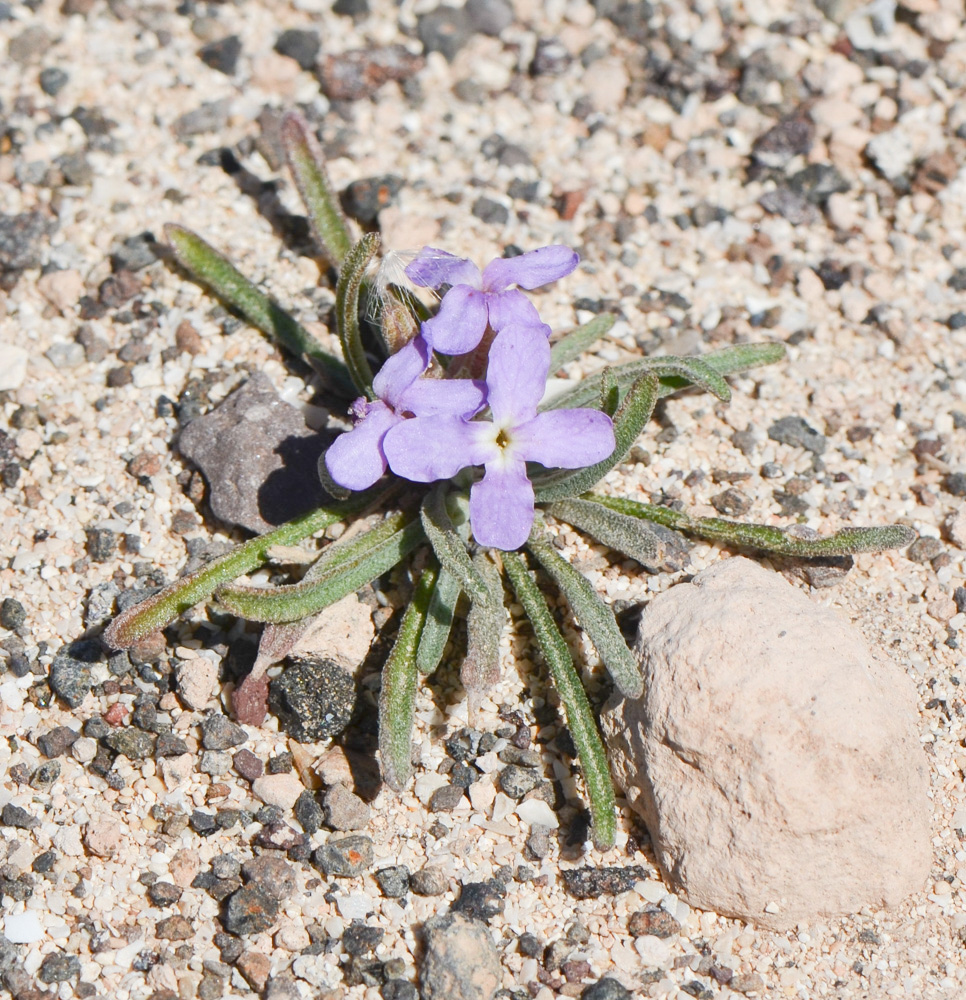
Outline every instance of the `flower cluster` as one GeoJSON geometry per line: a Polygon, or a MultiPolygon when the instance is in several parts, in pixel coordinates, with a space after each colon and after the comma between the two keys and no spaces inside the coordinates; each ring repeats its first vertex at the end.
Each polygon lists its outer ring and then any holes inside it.
{"type": "MultiPolygon", "coordinates": [[[[470,520],[474,538],[481,545],[508,550],[518,549],[528,538],[534,517],[534,491],[526,470],[527,461],[558,468],[582,468],[608,458],[615,446],[612,420],[601,411],[585,408],[537,412],[550,368],[549,330],[520,288],[533,289],[571,273],[579,256],[566,246],[547,246],[512,258],[494,260],[481,272],[472,262],[433,248],[424,248],[405,270],[412,283],[437,290],[448,285],[436,315],[424,322],[417,337],[387,360],[372,383],[377,400],[357,399],[351,410],[357,424],[330,447],[324,462],[333,481],[344,488],[361,491],[376,482],[388,468],[396,475],[422,484],[451,478],[464,469],[483,466],[484,474],[470,489],[470,520]],[[429,367],[434,353],[451,356],[466,355],[488,344],[485,380],[446,377],[429,367]]],[[[455,371],[461,366],[451,361],[448,369],[455,371]]]]}

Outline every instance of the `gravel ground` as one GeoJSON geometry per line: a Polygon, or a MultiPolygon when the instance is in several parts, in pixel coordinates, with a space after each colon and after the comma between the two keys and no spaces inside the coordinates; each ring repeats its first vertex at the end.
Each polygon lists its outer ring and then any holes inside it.
{"type": "MultiPolygon", "coordinates": [[[[423,923],[454,905],[486,920],[499,952],[503,987],[540,1000],[577,995],[608,973],[638,996],[955,997],[966,996],[963,748],[960,633],[966,618],[966,300],[966,49],[962,0],[912,0],[868,18],[849,0],[661,3],[470,0],[465,11],[387,0],[268,2],[145,4],[132,0],[0,1],[0,597],[0,642],[8,671],[0,676],[0,875],[5,985],[15,996],[104,997],[412,997],[423,923]],[[555,707],[523,633],[506,639],[504,677],[472,721],[484,738],[464,752],[443,742],[468,722],[455,677],[443,671],[419,696],[417,783],[404,795],[333,801],[329,812],[291,804],[309,772],[275,721],[238,731],[202,718],[225,709],[245,631],[196,611],[136,663],[84,664],[64,651],[109,616],[116,593],[158,584],[237,537],[208,515],[198,475],[177,450],[178,427],[259,371],[318,428],[331,416],[309,373],[228,313],[158,253],[164,221],[193,226],[325,337],[332,292],[305,248],[296,195],[278,159],[277,115],[297,105],[318,126],[335,185],[376,178],[352,193],[353,212],[379,224],[390,250],[433,244],[484,262],[507,247],[566,242],[581,250],[582,268],[537,297],[542,316],[561,331],[603,310],[620,316],[610,341],[583,363],[587,370],[644,353],[689,353],[752,340],[785,341],[789,360],[735,383],[730,407],[696,394],[670,400],[631,461],[607,479],[615,494],[659,496],[711,514],[719,494],[751,520],[825,528],[900,521],[922,535],[909,552],[857,557],[851,571],[814,575],[810,586],[902,664],[920,685],[922,738],[932,765],[935,855],[931,884],[902,907],[772,934],[686,907],[658,882],[646,838],[625,812],[617,847],[603,855],[584,845],[580,795],[555,707]],[[516,742],[537,753],[526,760],[545,790],[521,804],[493,783],[516,742]],[[171,691],[170,673],[191,660],[211,684],[188,702],[171,691]],[[771,439],[768,428],[786,416],[808,421],[807,447],[771,439]],[[616,880],[597,870],[582,894],[560,872],[587,866],[628,868],[616,880]],[[671,919],[655,921],[631,916],[657,902],[671,919]],[[433,793],[477,776],[465,795],[433,793]],[[46,680],[60,652],[59,693],[46,680]]],[[[563,530],[574,559],[609,599],[635,603],[681,579],[678,572],[643,576],[563,530]]],[[[690,573],[728,553],[701,543],[691,549],[690,573]]]]}

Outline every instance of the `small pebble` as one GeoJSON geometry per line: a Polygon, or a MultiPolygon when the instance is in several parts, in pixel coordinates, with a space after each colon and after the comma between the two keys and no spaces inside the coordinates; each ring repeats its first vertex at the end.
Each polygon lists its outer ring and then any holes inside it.
{"type": "Polygon", "coordinates": [[[652,935],[662,939],[675,936],[681,932],[681,924],[664,909],[656,907],[652,907],[638,911],[631,916],[628,925],[629,932],[635,937],[646,935],[652,935]]]}
{"type": "Polygon", "coordinates": [[[223,922],[226,932],[240,936],[260,933],[267,930],[274,922],[278,914],[278,901],[256,885],[240,888],[228,898],[224,913],[223,922]]]}
{"type": "Polygon", "coordinates": [[[394,865],[375,871],[374,876],[384,896],[391,898],[400,898],[406,895],[410,889],[410,871],[405,865],[394,865]]]}
{"type": "Polygon", "coordinates": [[[352,834],[344,837],[331,839],[312,854],[312,863],[328,876],[351,877],[361,874],[371,867],[374,855],[372,839],[367,836],[352,834]]]}
{"type": "Polygon", "coordinates": [[[323,805],[326,825],[333,830],[344,831],[363,829],[369,822],[371,810],[365,802],[343,785],[339,784],[331,788],[324,796],[323,805]]]}
{"type": "Polygon", "coordinates": [[[199,58],[208,66],[231,77],[235,72],[242,49],[241,39],[235,35],[231,35],[203,46],[198,53],[199,58]]]}
{"type": "Polygon", "coordinates": [[[449,880],[440,868],[429,866],[412,873],[410,877],[410,886],[413,892],[422,896],[438,896],[446,892],[449,887],[449,880]]]}
{"type": "Polygon", "coordinates": [[[225,750],[243,743],[247,741],[248,736],[243,728],[233,723],[224,715],[213,713],[205,718],[201,724],[203,745],[206,749],[215,750],[225,750]]]}
{"type": "Polygon", "coordinates": [[[282,32],[278,37],[274,47],[276,52],[293,59],[297,62],[301,69],[310,71],[314,69],[317,62],[321,44],[320,37],[317,31],[306,29],[289,29],[282,32]]]}

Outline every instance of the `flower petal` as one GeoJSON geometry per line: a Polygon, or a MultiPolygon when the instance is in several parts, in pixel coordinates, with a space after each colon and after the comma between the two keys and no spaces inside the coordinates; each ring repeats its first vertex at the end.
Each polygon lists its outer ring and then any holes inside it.
{"type": "Polygon", "coordinates": [[[596,464],[614,453],[615,441],[612,419],[602,412],[587,408],[572,409],[544,411],[527,423],[515,429],[513,437],[518,454],[528,461],[538,462],[548,468],[580,468],[596,464]]]}
{"type": "Polygon", "coordinates": [[[495,293],[486,293],[486,301],[490,326],[497,332],[511,324],[539,326],[549,339],[551,328],[542,322],[534,305],[521,291],[514,289],[505,292],[495,293]]]}
{"type": "Polygon", "coordinates": [[[414,340],[404,346],[386,360],[373,380],[373,388],[377,395],[394,408],[398,408],[400,400],[407,391],[429,365],[430,351],[429,345],[422,336],[417,336],[414,340]]]}
{"type": "Polygon", "coordinates": [[[470,493],[470,517],[473,536],[479,545],[514,551],[527,541],[534,518],[534,494],[532,485],[527,477],[525,464],[522,460],[504,463],[490,462],[483,479],[472,486],[470,493]]]}
{"type": "Polygon", "coordinates": [[[486,387],[484,382],[476,380],[423,378],[416,381],[402,396],[399,406],[401,410],[410,412],[418,417],[438,414],[450,416],[471,417],[480,411],[486,403],[486,387]]]}
{"type": "Polygon", "coordinates": [[[482,278],[482,288],[488,292],[500,292],[513,283],[527,289],[533,289],[564,277],[573,271],[579,262],[579,256],[572,248],[562,245],[552,245],[533,250],[514,257],[494,259],[485,269],[482,278]]]}
{"type": "Polygon", "coordinates": [[[451,477],[467,466],[482,464],[492,456],[497,447],[494,441],[487,442],[481,435],[480,428],[487,425],[473,424],[459,418],[438,416],[418,417],[401,421],[385,436],[384,453],[393,472],[402,477],[417,482],[430,482],[451,477]]]}
{"type": "Polygon", "coordinates": [[[445,354],[455,355],[465,353],[476,347],[482,338],[487,326],[487,307],[485,297],[483,293],[465,284],[454,285],[443,297],[437,314],[422,324],[422,333],[433,349],[445,354]]]}
{"type": "Polygon", "coordinates": [[[490,349],[487,373],[488,399],[495,423],[510,426],[532,420],[536,413],[536,408],[545,391],[550,361],[550,345],[539,327],[514,325],[506,328],[497,335],[490,349]]]}
{"type": "Polygon", "coordinates": [[[331,477],[338,485],[354,491],[363,490],[374,484],[385,472],[387,465],[382,446],[387,431],[402,420],[385,404],[378,401],[369,405],[367,415],[357,426],[339,436],[325,453],[325,463],[331,477]]]}
{"type": "Polygon", "coordinates": [[[416,285],[435,289],[444,284],[456,285],[465,284],[477,289],[481,288],[481,275],[478,267],[469,260],[436,248],[424,247],[405,269],[406,276],[416,285]]]}

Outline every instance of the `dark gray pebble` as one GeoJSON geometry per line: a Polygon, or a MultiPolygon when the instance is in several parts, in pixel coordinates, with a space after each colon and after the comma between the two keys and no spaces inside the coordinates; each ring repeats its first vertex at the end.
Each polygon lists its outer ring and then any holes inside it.
{"type": "Polygon", "coordinates": [[[813,204],[824,206],[832,194],[848,192],[850,184],[835,166],[829,164],[814,163],[809,165],[789,178],[789,186],[813,204]]]}
{"type": "Polygon", "coordinates": [[[278,901],[258,886],[250,885],[239,889],[228,898],[223,919],[224,928],[230,933],[240,936],[261,933],[270,927],[278,915],[278,901]]]}
{"type": "Polygon", "coordinates": [[[502,762],[509,765],[516,765],[530,769],[542,767],[541,755],[538,751],[526,748],[522,748],[512,744],[503,748],[498,755],[502,762]]]}
{"type": "Polygon", "coordinates": [[[0,604],[0,626],[9,630],[14,630],[20,627],[24,622],[26,618],[26,612],[24,607],[20,601],[14,598],[7,597],[0,604]]]}
{"type": "Polygon", "coordinates": [[[221,131],[227,124],[230,102],[227,98],[216,101],[203,103],[199,108],[181,115],[173,124],[173,130],[178,137],[182,139],[201,134],[221,131]]]}
{"type": "Polygon", "coordinates": [[[917,539],[911,544],[907,550],[907,557],[913,561],[921,563],[929,562],[943,551],[943,545],[940,540],[932,537],[925,536],[917,539]]]}
{"type": "Polygon", "coordinates": [[[433,791],[428,804],[431,812],[436,813],[451,812],[462,800],[464,793],[464,788],[454,784],[448,784],[433,791]]]}
{"type": "Polygon", "coordinates": [[[807,117],[796,117],[784,119],[754,140],[752,147],[752,156],[757,163],[765,167],[774,168],[783,168],[795,157],[808,152],[814,140],[814,127],[807,117]]]}
{"type": "Polygon", "coordinates": [[[473,28],[478,32],[495,37],[500,35],[514,21],[514,12],[511,4],[504,0],[467,0],[464,9],[469,18],[473,28]]]}
{"type": "Polygon", "coordinates": [[[293,661],[270,685],[269,708],[278,717],[280,725],[297,742],[315,742],[341,733],[350,722],[356,703],[356,688],[352,676],[338,664],[331,660],[312,658],[293,661]]]}
{"type": "Polygon", "coordinates": [[[437,896],[446,892],[449,887],[449,880],[438,867],[429,866],[419,870],[413,873],[410,878],[410,884],[412,891],[418,895],[427,896],[437,896]]]}
{"type": "Polygon", "coordinates": [[[200,836],[210,836],[218,830],[218,826],[214,814],[209,813],[196,809],[192,811],[189,820],[189,824],[192,830],[200,836]]]}
{"type": "Polygon", "coordinates": [[[221,714],[213,713],[205,718],[201,724],[203,745],[205,749],[216,750],[225,750],[243,743],[247,741],[248,736],[244,729],[232,722],[225,716],[221,714]]]}
{"type": "Polygon", "coordinates": [[[496,879],[489,879],[483,882],[463,884],[460,895],[452,908],[453,912],[460,912],[472,918],[486,922],[504,911],[505,886],[496,879]]]}
{"type": "Polygon", "coordinates": [[[62,648],[57,654],[50,668],[49,681],[51,689],[72,708],[77,708],[92,689],[91,664],[100,660],[101,652],[98,644],[83,640],[62,648]]]}
{"type": "Polygon", "coordinates": [[[113,558],[117,550],[118,536],[113,530],[105,528],[87,528],[85,533],[87,541],[86,546],[87,553],[94,562],[104,562],[113,558]]]}
{"type": "Polygon", "coordinates": [[[47,954],[43,960],[37,974],[40,981],[49,984],[64,982],[79,976],[81,971],[80,960],[77,956],[58,953],[47,954]]]}
{"type": "Polygon", "coordinates": [[[279,901],[285,900],[293,896],[297,891],[298,886],[296,869],[284,859],[264,854],[248,860],[242,865],[241,870],[247,882],[256,886],[268,895],[279,901]]]}
{"type": "Polygon", "coordinates": [[[173,757],[178,756],[188,752],[187,746],[184,740],[170,732],[159,734],[155,745],[154,754],[155,758],[173,757]]]}
{"type": "Polygon", "coordinates": [[[214,856],[211,860],[210,865],[212,873],[219,879],[225,879],[240,876],[242,869],[241,862],[231,853],[214,856]]]}
{"type": "Polygon", "coordinates": [[[439,6],[434,10],[420,16],[417,21],[416,33],[426,53],[435,52],[441,53],[447,61],[451,62],[473,34],[474,26],[470,16],[464,9],[447,6],[439,6]]]}
{"type": "Polygon", "coordinates": [[[34,860],[31,866],[32,870],[37,873],[44,874],[52,871],[56,863],[57,857],[56,851],[52,850],[48,850],[37,856],[34,860]]]}
{"type": "Polygon", "coordinates": [[[332,7],[334,13],[344,16],[348,16],[356,20],[366,17],[370,12],[369,0],[336,0],[332,7]]]}
{"type": "Polygon", "coordinates": [[[317,31],[306,29],[289,29],[282,32],[278,37],[274,47],[276,52],[293,59],[303,70],[313,70],[317,62],[321,44],[320,37],[317,31]]]}
{"type": "Polygon", "coordinates": [[[25,809],[10,803],[6,803],[0,811],[0,823],[5,826],[27,830],[32,829],[40,825],[40,820],[32,815],[25,809]]]}
{"type": "Polygon", "coordinates": [[[751,498],[741,491],[732,487],[711,497],[710,503],[718,512],[727,516],[740,516],[745,514],[751,509],[752,503],[751,498]]]}
{"type": "Polygon", "coordinates": [[[147,894],[153,905],[160,908],[170,906],[179,901],[184,891],[181,887],[169,882],[157,881],[152,884],[147,890],[147,894]]]}
{"type": "Polygon", "coordinates": [[[415,985],[407,980],[397,978],[386,980],[381,990],[381,995],[384,1000],[417,1000],[418,994],[415,985]]]}
{"type": "Polygon", "coordinates": [[[514,765],[509,765],[501,770],[499,777],[500,789],[509,797],[520,800],[538,784],[539,776],[533,769],[514,765]]]}
{"type": "Polygon", "coordinates": [[[39,737],[37,743],[38,747],[46,757],[53,758],[61,756],[79,737],[79,733],[68,726],[58,726],[39,737]]]}
{"type": "Polygon", "coordinates": [[[358,921],[353,921],[343,933],[342,938],[342,946],[347,953],[354,956],[359,956],[372,953],[382,940],[385,934],[384,929],[374,926],[368,926],[358,921]]]}
{"type": "Polygon", "coordinates": [[[962,497],[966,495],[966,473],[958,472],[954,472],[945,476],[941,483],[944,490],[954,496],[962,497]]]}
{"type": "Polygon", "coordinates": [[[240,38],[236,35],[232,35],[205,45],[199,50],[198,55],[202,62],[212,68],[229,76],[233,75],[237,67],[238,60],[242,50],[242,44],[240,38]]]}
{"type": "Polygon", "coordinates": [[[509,210],[505,205],[486,196],[478,197],[472,207],[472,214],[483,222],[496,225],[505,225],[509,220],[509,210]]]}
{"type": "Polygon", "coordinates": [[[352,834],[344,837],[331,839],[312,854],[312,863],[328,876],[353,877],[363,873],[371,867],[374,855],[372,840],[366,835],[352,834]]]}
{"type": "Polygon", "coordinates": [[[313,792],[307,789],[301,793],[295,803],[293,811],[296,819],[306,834],[311,835],[320,829],[324,821],[325,815],[313,792]]]}
{"type": "Polygon", "coordinates": [[[558,38],[542,38],[537,40],[535,51],[529,69],[532,76],[554,76],[564,74],[571,63],[571,56],[565,45],[558,38]]]}
{"type": "Polygon", "coordinates": [[[796,416],[789,416],[780,419],[772,424],[768,431],[768,435],[771,440],[788,445],[801,447],[817,456],[825,451],[828,439],[808,424],[803,418],[796,416]]]}
{"type": "Polygon", "coordinates": [[[617,980],[611,977],[605,977],[597,982],[587,986],[580,995],[580,1000],[631,1000],[632,994],[617,980]]]}
{"type": "Polygon", "coordinates": [[[401,898],[409,892],[410,886],[410,871],[405,865],[395,865],[380,869],[373,874],[384,896],[391,898],[401,898]]]}
{"type": "MultiPolygon", "coordinates": [[[[123,271],[136,272],[152,264],[159,258],[161,249],[154,236],[151,232],[146,231],[124,239],[120,246],[111,253],[110,259],[112,271],[116,272],[123,271]]],[[[144,358],[136,358],[122,357],[121,360],[144,360],[144,358]]]]}
{"type": "Polygon", "coordinates": [[[41,267],[41,244],[53,226],[41,212],[27,212],[16,215],[8,215],[0,214],[0,273],[21,271],[30,268],[41,267]]]}
{"type": "Polygon", "coordinates": [[[568,894],[579,899],[592,899],[604,895],[615,895],[633,888],[634,884],[648,878],[649,872],[641,866],[634,865],[625,867],[585,867],[562,871],[560,877],[568,894]]]}
{"type": "Polygon", "coordinates": [[[131,760],[144,760],[150,758],[154,753],[156,737],[132,726],[111,732],[100,741],[109,748],[131,760]]]}

